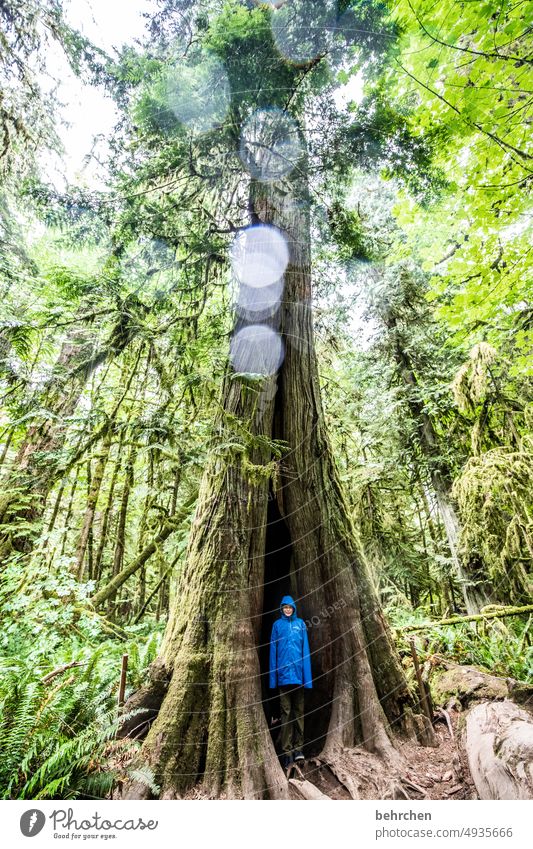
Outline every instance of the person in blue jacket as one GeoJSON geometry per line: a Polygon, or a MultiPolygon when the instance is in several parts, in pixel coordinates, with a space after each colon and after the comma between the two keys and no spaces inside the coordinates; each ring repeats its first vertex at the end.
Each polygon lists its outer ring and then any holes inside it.
{"type": "Polygon", "coordinates": [[[282,764],[286,769],[294,759],[295,763],[305,761],[302,751],[304,740],[304,689],[312,689],[311,663],[306,623],[296,615],[296,605],[291,596],[283,596],[280,605],[280,618],[275,621],[272,630],[270,644],[270,668],[269,685],[271,689],[279,689],[281,712],[281,730],[282,764]]]}

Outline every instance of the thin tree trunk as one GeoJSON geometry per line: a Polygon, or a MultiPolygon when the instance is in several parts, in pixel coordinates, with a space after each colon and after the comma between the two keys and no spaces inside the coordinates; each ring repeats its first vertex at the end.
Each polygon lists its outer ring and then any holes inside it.
{"type": "Polygon", "coordinates": [[[197,496],[191,496],[185,503],[182,509],[175,516],[168,520],[150,543],[146,545],[136,558],[114,575],[108,584],[97,592],[92,598],[93,606],[99,606],[115,596],[117,592],[130,577],[141,569],[162,544],[177,530],[187,516],[197,496]]]}
{"type": "Polygon", "coordinates": [[[65,489],[66,482],[67,478],[63,478],[59,487],[52,511],[47,529],[47,533],[50,534],[54,527],[56,522],[59,510],[65,489]]]}
{"type": "Polygon", "coordinates": [[[100,538],[94,564],[94,577],[97,583],[100,581],[101,573],[102,560],[105,547],[112,508],[117,479],[121,465],[123,440],[125,436],[125,428],[122,428],[120,434],[117,450],[117,455],[110,483],[108,494],[101,525],[100,534],[100,538]]]}
{"type": "MultiPolygon", "coordinates": [[[[125,468],[125,474],[120,503],[120,508],[118,516],[118,521],[115,538],[115,545],[112,572],[113,577],[118,576],[123,566],[126,538],[126,524],[129,500],[134,481],[134,465],[137,452],[137,447],[134,441],[132,441],[125,468]]],[[[115,591],[107,599],[112,606],[115,596],[115,591]]]]}
{"type": "MultiPolygon", "coordinates": [[[[66,436],[65,420],[72,415],[88,379],[109,356],[116,356],[126,348],[133,335],[129,311],[125,310],[120,316],[102,349],[95,351],[94,338],[83,326],[76,329],[68,340],[64,342],[51,379],[39,398],[34,400],[33,406],[51,411],[52,415],[31,426],[14,459],[12,472],[5,483],[4,494],[0,496],[0,522],[11,525],[14,531],[18,521],[35,522],[42,518],[48,494],[63,470],[58,458],[66,436]],[[31,497],[31,503],[18,506],[20,492],[31,497]]],[[[0,556],[7,556],[13,549],[26,552],[32,549],[33,539],[29,534],[6,534],[0,541],[0,556]]]]}
{"type": "Polygon", "coordinates": [[[164,580],[169,577],[178,558],[176,558],[172,564],[160,578],[153,589],[152,589],[143,605],[133,620],[133,624],[137,624],[142,618],[152,600],[158,592],[161,585],[164,580]]]}
{"type": "MultiPolygon", "coordinates": [[[[92,535],[93,523],[106,466],[108,460],[112,434],[112,430],[110,426],[105,433],[102,446],[101,451],[97,458],[95,469],[93,473],[89,488],[84,519],[79,538],[76,555],[76,570],[77,578],[81,581],[83,577],[85,553],[92,535]]],[[[93,571],[92,557],[89,566],[88,573],[90,578],[94,577],[93,571]]]]}
{"type": "Polygon", "coordinates": [[[64,530],[60,553],[60,557],[62,557],[64,553],[70,528],[70,519],[72,514],[74,498],[78,482],[78,468],[76,468],[75,475],[71,488],[64,524],[64,530]]]}
{"type": "Polygon", "coordinates": [[[451,495],[452,475],[441,455],[438,436],[432,421],[416,393],[418,382],[408,352],[404,350],[395,316],[389,316],[385,321],[394,336],[396,362],[400,368],[402,380],[408,389],[408,403],[417,424],[420,447],[427,460],[429,472],[446,535],[453,562],[457,573],[468,613],[477,613],[484,606],[495,602],[492,586],[478,571],[474,575],[463,562],[459,552],[460,522],[451,495]]]}
{"type": "Polygon", "coordinates": [[[7,432],[7,436],[2,450],[2,454],[0,456],[0,469],[4,463],[15,431],[15,427],[11,427],[7,432]]]}
{"type": "MultiPolygon", "coordinates": [[[[153,503],[154,495],[153,491],[154,481],[154,453],[151,449],[148,453],[147,478],[146,483],[147,491],[139,528],[139,554],[144,546],[146,528],[151,507],[153,503]]],[[[145,601],[146,585],[146,566],[144,565],[140,569],[139,584],[139,599],[138,603],[139,609],[142,609],[145,601]]]]}

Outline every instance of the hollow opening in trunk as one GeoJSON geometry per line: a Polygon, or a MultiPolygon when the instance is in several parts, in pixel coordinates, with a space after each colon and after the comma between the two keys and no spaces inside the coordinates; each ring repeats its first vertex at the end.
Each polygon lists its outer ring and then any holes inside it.
{"type": "MultiPolygon", "coordinates": [[[[293,546],[288,528],[279,510],[278,505],[271,490],[268,504],[265,555],[264,592],[260,639],[259,658],[260,663],[263,705],[276,750],[281,753],[280,727],[280,704],[278,690],[269,690],[269,670],[270,638],[273,624],[280,614],[280,601],[284,595],[290,595],[295,599],[298,617],[305,619],[299,599],[305,596],[309,591],[305,586],[304,575],[298,576],[294,573],[293,546]]],[[[325,694],[320,686],[305,690],[305,714],[304,718],[305,734],[304,751],[307,757],[316,754],[322,749],[329,721],[331,693],[325,694]]],[[[318,657],[311,655],[312,674],[320,677],[318,657]]],[[[307,623],[312,653],[313,652],[312,623],[307,623]]]]}
{"type": "Polygon", "coordinates": [[[269,499],[267,511],[263,608],[261,626],[259,656],[261,675],[263,706],[276,749],[279,751],[280,711],[278,691],[269,689],[269,668],[270,638],[273,625],[276,619],[279,618],[281,598],[285,595],[292,595],[294,589],[291,583],[291,570],[292,546],[289,531],[281,515],[272,491],[269,491],[269,499]]]}

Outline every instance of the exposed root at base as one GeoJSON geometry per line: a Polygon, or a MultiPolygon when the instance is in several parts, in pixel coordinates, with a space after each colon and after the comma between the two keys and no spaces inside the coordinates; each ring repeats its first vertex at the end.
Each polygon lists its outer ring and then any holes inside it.
{"type": "MultiPolygon", "coordinates": [[[[285,773],[279,768],[281,782],[285,784],[288,797],[295,800],[316,799],[346,800],[355,799],[473,799],[478,798],[466,757],[459,744],[457,729],[459,714],[453,707],[447,706],[448,722],[443,715],[433,726],[437,747],[428,747],[412,741],[398,741],[400,762],[395,764],[359,746],[348,749],[340,746],[330,747],[319,755],[306,761],[303,765],[295,764],[285,773]]],[[[121,773],[128,784],[127,796],[119,783],[113,798],[151,798],[150,788],[131,775],[130,769],[139,750],[139,742],[116,740],[109,745],[108,762],[121,773]]],[[[210,794],[200,782],[183,795],[184,799],[231,798],[227,787],[214,794],[210,794]]],[[[169,790],[159,797],[166,799],[180,799],[179,795],[169,790]]]]}
{"type": "MultiPolygon", "coordinates": [[[[453,726],[458,721],[455,712],[450,711],[446,720],[436,723],[434,729],[436,746],[429,747],[410,742],[399,742],[399,759],[393,763],[361,747],[328,749],[306,762],[302,772],[306,781],[314,785],[323,795],[332,799],[432,799],[451,798],[460,799],[477,798],[472,778],[468,770],[463,754],[459,748],[453,726]]],[[[303,796],[291,791],[291,798],[303,798],[303,796]]]]}

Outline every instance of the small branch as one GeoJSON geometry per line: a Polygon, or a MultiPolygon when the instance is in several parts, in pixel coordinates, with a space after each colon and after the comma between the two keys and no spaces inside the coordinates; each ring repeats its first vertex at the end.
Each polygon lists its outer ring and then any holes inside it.
{"type": "Polygon", "coordinates": [[[57,668],[45,676],[41,679],[41,683],[45,684],[49,683],[52,679],[70,669],[75,667],[79,667],[84,665],[87,661],[73,661],[57,668]]]}
{"type": "Polygon", "coordinates": [[[122,657],[121,667],[121,671],[119,687],[118,696],[118,707],[120,708],[124,705],[125,697],[125,692],[127,675],[128,663],[128,654],[124,654],[122,657]]]}
{"type": "MultiPolygon", "coordinates": [[[[138,623],[142,618],[147,608],[154,597],[157,593],[163,583],[171,573],[173,567],[169,567],[171,568],[167,569],[147,598],[141,609],[133,621],[134,625],[138,623]]],[[[178,558],[173,562],[175,563],[178,558]]]]}

